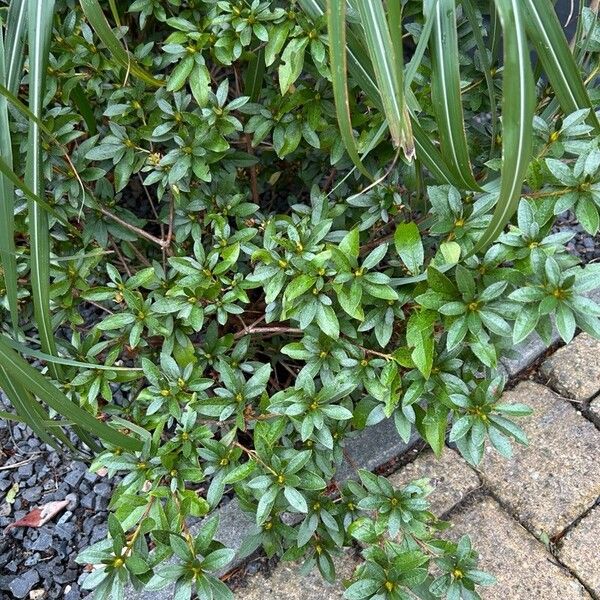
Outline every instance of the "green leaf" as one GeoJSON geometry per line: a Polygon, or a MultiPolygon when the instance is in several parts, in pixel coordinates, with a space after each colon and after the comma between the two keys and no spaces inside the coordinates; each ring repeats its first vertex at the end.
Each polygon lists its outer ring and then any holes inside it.
{"type": "Polygon", "coordinates": [[[0,363],[14,381],[39,398],[57,412],[74,424],[86,431],[113,445],[133,451],[141,450],[141,443],[130,435],[126,436],[98,420],[93,416],[72,402],[43,376],[13,351],[4,339],[0,338],[0,363]]]}
{"type": "Polygon", "coordinates": [[[226,484],[231,484],[236,483],[245,479],[251,474],[253,473],[256,467],[256,463],[250,459],[249,461],[238,466],[228,473],[225,477],[223,481],[226,484]]]}
{"type": "Polygon", "coordinates": [[[305,50],[309,40],[309,37],[293,38],[287,45],[281,57],[282,62],[278,69],[281,94],[285,95],[293,83],[297,80],[301,73],[304,63],[304,58],[305,50]]]}
{"type": "MultiPolygon", "coordinates": [[[[31,282],[35,321],[38,328],[41,345],[45,353],[55,355],[56,349],[50,314],[50,284],[50,241],[48,215],[42,206],[30,199],[28,203],[30,246],[31,251],[30,266],[31,282]]],[[[41,118],[43,97],[45,88],[45,79],[54,9],[54,0],[41,3],[34,0],[29,0],[28,9],[29,75],[29,109],[39,119],[41,118]]],[[[35,195],[44,196],[44,187],[42,169],[43,154],[40,127],[36,121],[30,121],[29,128],[25,182],[35,195]]],[[[50,363],[49,368],[54,378],[60,379],[61,370],[56,364],[50,363]]]]}
{"type": "Polygon", "coordinates": [[[520,0],[494,0],[503,31],[504,60],[502,118],[503,127],[502,168],[500,193],[492,219],[472,253],[480,251],[492,243],[510,220],[515,212],[521,197],[522,186],[531,156],[532,135],[532,125],[535,102],[535,90],[529,55],[529,50],[524,28],[523,5],[520,0]]]}
{"type": "Polygon", "coordinates": [[[590,109],[588,120],[595,129],[596,133],[600,133],[600,126],[578,67],[565,36],[563,27],[560,22],[553,6],[545,0],[524,0],[522,4],[523,8],[523,14],[528,35],[532,41],[561,107],[565,114],[573,113],[580,109],[590,109]]]}
{"type": "Polygon", "coordinates": [[[358,147],[354,137],[351,114],[347,75],[346,24],[346,0],[328,0],[327,18],[329,41],[330,61],[332,76],[332,84],[338,124],[343,141],[349,156],[360,172],[367,178],[372,179],[372,177],[364,165],[358,153],[358,147]]]}
{"type": "MultiPolygon", "coordinates": [[[[18,328],[18,293],[16,252],[14,234],[15,227],[14,220],[14,189],[11,180],[0,174],[0,262],[2,266],[4,283],[6,290],[6,296],[12,323],[14,329],[18,328]]],[[[6,99],[3,95],[0,99],[0,154],[9,168],[13,168],[12,143],[8,115],[8,104],[6,99]]],[[[5,46],[1,30],[0,32],[0,84],[6,85],[5,60],[5,46]]]]}
{"type": "Polygon", "coordinates": [[[359,245],[360,239],[359,232],[358,228],[354,228],[346,234],[339,244],[339,249],[346,257],[350,257],[354,259],[357,259],[359,255],[359,245]]]}
{"type": "Polygon", "coordinates": [[[284,495],[287,500],[292,508],[301,513],[308,513],[308,507],[305,499],[303,495],[294,488],[287,485],[284,489],[284,495]]]}
{"type": "Polygon", "coordinates": [[[265,69],[265,48],[262,46],[254,51],[251,56],[245,73],[244,90],[244,94],[249,97],[252,102],[256,102],[259,100],[263,84],[265,69]]]}
{"type": "Polygon", "coordinates": [[[424,262],[424,250],[418,226],[413,222],[399,224],[394,235],[394,241],[396,249],[400,257],[410,272],[414,274],[418,274],[424,262]]]}
{"type": "Polygon", "coordinates": [[[435,113],[441,150],[449,166],[462,181],[464,189],[477,190],[479,186],[473,177],[465,133],[461,94],[458,39],[455,0],[437,0],[433,7],[433,0],[426,0],[424,4],[424,14],[427,19],[433,12],[434,23],[431,44],[431,58],[432,64],[431,89],[432,105],[435,113]]]}
{"type": "Polygon", "coordinates": [[[390,18],[390,27],[388,28],[385,12],[381,0],[356,0],[356,4],[364,31],[366,44],[375,74],[381,102],[383,106],[394,147],[402,149],[406,158],[411,161],[415,156],[415,144],[411,127],[411,121],[405,99],[403,81],[403,70],[401,12],[398,2],[387,5],[390,18]]]}
{"type": "Polygon", "coordinates": [[[97,328],[102,331],[104,331],[116,329],[120,329],[134,322],[135,320],[135,316],[129,313],[116,313],[106,318],[97,325],[97,328]]]}
{"type": "Polygon", "coordinates": [[[194,98],[200,107],[203,107],[207,105],[209,97],[211,79],[207,68],[203,65],[196,65],[194,69],[191,72],[189,78],[189,84],[194,98]]]}
{"type": "Polygon", "coordinates": [[[287,301],[291,301],[300,296],[310,289],[316,283],[316,277],[306,274],[301,274],[292,280],[287,286],[285,290],[284,297],[287,301]]]}
{"type": "Polygon", "coordinates": [[[112,58],[129,72],[146,83],[156,87],[161,87],[165,83],[154,78],[140,66],[137,62],[123,47],[113,32],[103,12],[98,0],[79,0],[80,5],[87,20],[98,36],[105,45],[111,54],[112,58]]]}
{"type": "Polygon", "coordinates": [[[322,331],[331,338],[336,339],[339,337],[339,323],[335,312],[331,306],[319,304],[316,315],[317,324],[322,331]]]}
{"type": "Polygon", "coordinates": [[[351,585],[344,593],[344,597],[348,600],[360,600],[374,596],[382,586],[382,582],[372,579],[360,579],[351,585]]]}

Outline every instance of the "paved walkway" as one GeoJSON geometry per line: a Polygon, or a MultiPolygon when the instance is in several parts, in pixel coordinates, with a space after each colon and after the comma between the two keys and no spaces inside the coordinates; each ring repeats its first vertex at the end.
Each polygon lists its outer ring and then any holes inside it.
{"type": "MultiPolygon", "coordinates": [[[[454,525],[448,534],[456,538],[469,533],[481,555],[481,568],[495,575],[498,585],[480,590],[483,600],[600,600],[600,343],[581,333],[570,345],[559,350],[544,362],[534,381],[524,381],[505,394],[507,402],[524,402],[535,408],[534,416],[519,421],[529,436],[530,447],[515,446],[514,458],[507,460],[490,451],[475,471],[449,447],[439,462],[426,451],[411,463],[389,477],[393,485],[400,486],[413,478],[430,477],[435,488],[431,498],[434,511],[445,516],[454,525]]],[[[302,578],[295,564],[280,563],[268,579],[260,573],[246,577],[245,586],[235,591],[238,600],[337,600],[343,597],[342,587],[325,584],[317,572],[302,578]]],[[[348,578],[359,558],[349,551],[338,563],[340,578],[348,578]]]]}

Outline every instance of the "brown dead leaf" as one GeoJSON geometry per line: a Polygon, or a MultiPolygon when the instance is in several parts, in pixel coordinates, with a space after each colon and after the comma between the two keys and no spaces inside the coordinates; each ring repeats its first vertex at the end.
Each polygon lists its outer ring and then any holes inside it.
{"type": "Polygon", "coordinates": [[[70,501],[64,500],[58,501],[49,502],[41,507],[32,510],[20,519],[10,524],[5,528],[4,533],[15,527],[39,527],[45,524],[68,505],[70,501]]]}

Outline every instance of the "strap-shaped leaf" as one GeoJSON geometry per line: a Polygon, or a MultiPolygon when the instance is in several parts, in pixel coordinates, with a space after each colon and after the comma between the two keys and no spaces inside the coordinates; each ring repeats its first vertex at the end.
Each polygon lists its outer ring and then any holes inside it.
{"type": "Polygon", "coordinates": [[[497,126],[497,105],[495,91],[495,87],[491,70],[491,65],[487,49],[481,32],[479,23],[473,0],[462,0],[462,6],[466,17],[469,22],[479,55],[481,65],[486,83],[490,105],[491,121],[492,125],[490,149],[490,156],[494,153],[495,145],[497,126]]]}
{"type": "MultiPolygon", "coordinates": [[[[402,80],[402,74],[398,68],[400,58],[396,56],[396,45],[393,41],[386,20],[386,15],[381,0],[356,0],[365,34],[366,44],[375,74],[381,100],[388,123],[393,143],[396,148],[402,148],[407,159],[412,160],[415,155],[415,150],[410,118],[406,104],[402,80]]],[[[401,35],[401,31],[394,31],[393,35],[401,35]]]]}
{"type": "Polygon", "coordinates": [[[424,4],[424,13],[426,18],[431,16],[433,20],[433,29],[431,39],[431,60],[432,64],[431,83],[432,104],[437,124],[441,150],[446,162],[462,182],[462,188],[475,190],[479,189],[472,173],[464,125],[464,118],[461,95],[458,41],[455,0],[440,0],[433,6],[432,0],[427,0],[424,4]]]}
{"type": "MultiPolygon", "coordinates": [[[[99,421],[92,415],[81,408],[70,400],[61,392],[46,378],[24,360],[0,337],[0,364],[10,380],[37,397],[70,422],[87,432],[113,445],[133,451],[141,449],[141,443],[136,439],[122,434],[111,427],[99,421]]],[[[34,420],[38,417],[32,412],[29,418],[34,420]]]]}
{"type": "Polygon", "coordinates": [[[366,178],[373,179],[364,165],[359,155],[358,148],[354,136],[351,118],[350,101],[348,90],[347,73],[346,28],[346,0],[328,0],[327,9],[327,20],[329,36],[329,48],[333,90],[338,124],[343,143],[349,156],[357,168],[366,178]]]}
{"type": "Polygon", "coordinates": [[[27,8],[28,0],[11,0],[8,11],[6,33],[6,52],[5,63],[6,81],[5,85],[14,95],[17,92],[22,74],[22,69],[25,57],[24,48],[25,38],[27,30],[27,8]]]}
{"type": "MultiPolygon", "coordinates": [[[[35,321],[39,332],[40,342],[44,351],[49,354],[56,354],[56,347],[51,322],[49,288],[49,262],[50,242],[48,214],[39,203],[30,198],[28,202],[30,247],[30,272],[35,321]]],[[[29,109],[40,120],[45,83],[45,78],[54,8],[54,0],[46,0],[42,3],[35,0],[29,0],[28,7],[29,80],[29,109]]],[[[35,196],[43,197],[44,191],[42,168],[42,155],[41,132],[38,122],[31,119],[29,123],[29,132],[27,148],[25,182],[35,196]]],[[[51,364],[49,368],[53,376],[59,380],[61,370],[57,365],[51,364]]]]}
{"type": "Polygon", "coordinates": [[[482,250],[495,240],[514,214],[520,200],[523,181],[530,161],[532,140],[532,126],[535,102],[535,90],[523,17],[521,0],[494,0],[503,30],[504,61],[502,114],[503,138],[501,186],[498,201],[491,222],[483,234],[474,251],[482,250]]]}
{"type": "MultiPolygon", "coordinates": [[[[18,299],[17,294],[18,290],[16,258],[16,251],[14,239],[14,188],[11,182],[7,177],[0,175],[0,251],[2,251],[0,262],[2,266],[7,300],[12,323],[14,328],[18,328],[18,299]]],[[[0,97],[0,155],[12,168],[13,162],[11,135],[8,114],[8,103],[5,97],[0,97]]],[[[5,52],[3,35],[0,29],[0,82],[3,86],[6,80],[5,75],[5,52]]]]}
{"type": "MultiPolygon", "coordinates": [[[[592,105],[573,54],[570,49],[558,17],[552,4],[546,0],[522,0],[524,17],[528,35],[535,46],[538,55],[562,109],[568,114],[584,108],[592,109],[592,105]]],[[[600,125],[594,111],[590,109],[589,121],[595,128],[597,133],[600,133],[600,125]]]]}
{"type": "Polygon", "coordinates": [[[165,82],[156,79],[141,67],[137,62],[122,45],[112,30],[97,0],[80,0],[81,7],[90,25],[107,48],[111,52],[112,58],[135,76],[147,83],[156,87],[161,87],[165,82]]]}
{"type": "MultiPolygon", "coordinates": [[[[347,32],[347,54],[348,70],[354,80],[359,87],[376,107],[383,112],[383,107],[378,88],[373,75],[369,59],[362,50],[358,36],[349,28],[347,32]]],[[[435,180],[441,184],[445,183],[461,187],[461,180],[450,171],[437,147],[432,143],[427,134],[420,126],[415,115],[411,113],[412,127],[417,156],[431,173],[435,180]]],[[[323,16],[322,0],[299,0],[299,4],[304,12],[316,20],[323,16]]]]}

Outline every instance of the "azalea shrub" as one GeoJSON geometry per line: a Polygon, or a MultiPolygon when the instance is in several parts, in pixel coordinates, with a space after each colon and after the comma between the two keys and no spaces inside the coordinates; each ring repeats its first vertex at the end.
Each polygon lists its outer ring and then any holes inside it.
{"type": "Polygon", "coordinates": [[[99,599],[122,598],[126,586],[152,591],[174,584],[173,598],[232,599],[220,578],[232,562],[261,551],[317,568],[328,581],[336,580],[334,561],[344,547],[359,546],[362,560],[344,592],[347,599],[400,600],[411,597],[477,600],[479,587],[495,580],[478,568],[478,556],[467,536],[457,540],[446,534],[447,524],[429,511],[427,480],[396,489],[383,477],[361,470],[339,478],[347,447],[359,433],[390,419],[404,443],[419,437],[439,456],[449,443],[473,466],[490,450],[510,458],[513,443],[528,443],[517,422],[530,408],[502,400],[505,377],[498,361],[534,332],[550,345],[554,326],[567,343],[579,329],[600,338],[600,308],[587,293],[600,286],[600,268],[566,251],[574,232],[555,227],[556,217],[569,209],[592,236],[599,230],[600,162],[597,85],[600,32],[596,11],[582,3],[576,37],[570,50],[551,4],[543,0],[382,1],[176,0],[12,2],[4,14],[0,131],[8,145],[2,152],[2,246],[0,384],[20,418],[49,443],[71,445],[66,429],[71,426],[92,458],[91,469],[117,478],[106,538],[83,552],[78,561],[95,566],[83,583],[99,599]],[[218,541],[219,506],[234,501],[256,524],[237,552],[218,541]],[[537,51],[540,69],[530,65],[530,47],[537,51]]]}

